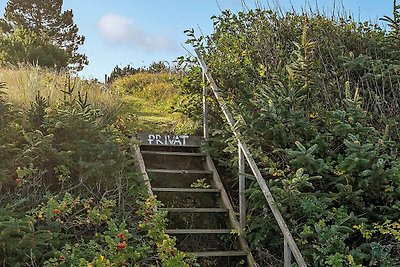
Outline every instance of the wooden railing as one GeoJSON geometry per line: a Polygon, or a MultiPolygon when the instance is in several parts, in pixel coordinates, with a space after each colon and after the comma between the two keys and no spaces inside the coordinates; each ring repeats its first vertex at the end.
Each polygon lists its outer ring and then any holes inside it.
{"type": "Polygon", "coordinates": [[[226,101],[220,96],[220,92],[203,59],[200,52],[196,50],[197,57],[203,72],[203,82],[204,86],[203,90],[204,116],[204,138],[208,138],[208,121],[207,117],[208,111],[207,98],[207,89],[205,85],[205,77],[210,85],[216,99],[230,127],[237,140],[239,149],[239,203],[240,223],[243,230],[245,227],[245,218],[246,212],[245,201],[245,196],[244,192],[245,188],[245,176],[243,175],[245,170],[245,159],[246,159],[258,183],[277,222],[284,237],[284,266],[286,267],[291,266],[291,255],[292,253],[298,265],[301,267],[307,266],[290,232],[264,179],[241,134],[235,127],[235,121],[229,109],[226,101]]]}

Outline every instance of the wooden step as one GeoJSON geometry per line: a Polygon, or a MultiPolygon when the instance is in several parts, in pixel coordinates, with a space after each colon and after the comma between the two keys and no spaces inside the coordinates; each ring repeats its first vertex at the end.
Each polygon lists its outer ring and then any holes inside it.
{"type": "Polygon", "coordinates": [[[173,212],[177,212],[198,213],[228,213],[229,211],[228,209],[220,208],[160,208],[157,210],[162,211],[173,212]]]}
{"type": "Polygon", "coordinates": [[[165,233],[170,234],[229,234],[234,230],[232,229],[166,229],[165,233]]]}
{"type": "Polygon", "coordinates": [[[147,155],[157,155],[174,156],[182,156],[203,157],[207,155],[204,153],[179,152],[158,151],[142,151],[142,154],[147,155]]]}
{"type": "Polygon", "coordinates": [[[212,171],[202,170],[182,170],[164,169],[147,169],[147,172],[150,173],[161,173],[178,174],[213,174],[213,172],[212,171]]]}
{"type": "Polygon", "coordinates": [[[220,193],[220,190],[218,189],[211,189],[193,188],[152,188],[153,192],[168,192],[187,193],[220,193]]]}
{"type": "Polygon", "coordinates": [[[246,252],[242,251],[200,251],[196,252],[185,252],[186,254],[190,254],[195,256],[198,257],[220,257],[239,256],[246,256],[247,254],[246,252]]]}

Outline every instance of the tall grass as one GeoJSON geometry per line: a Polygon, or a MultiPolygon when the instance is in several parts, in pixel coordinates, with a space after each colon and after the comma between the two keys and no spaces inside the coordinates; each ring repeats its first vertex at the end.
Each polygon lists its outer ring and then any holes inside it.
{"type": "Polygon", "coordinates": [[[135,74],[126,76],[118,79],[114,82],[113,87],[119,91],[130,93],[134,94],[136,96],[141,97],[145,99],[153,99],[157,101],[170,101],[180,92],[180,88],[176,81],[177,77],[174,73],[164,72],[156,73],[144,72],[140,72],[135,74]]]}
{"type": "Polygon", "coordinates": [[[6,99],[15,106],[24,110],[28,109],[39,90],[41,95],[47,98],[51,106],[55,106],[58,102],[64,98],[64,94],[62,91],[69,87],[73,87],[75,93],[79,91],[83,94],[88,93],[88,101],[93,107],[101,110],[104,114],[115,115],[118,113],[121,103],[121,99],[120,94],[116,91],[107,90],[102,84],[94,80],[85,80],[72,76],[66,72],[58,72],[53,70],[27,65],[21,65],[17,67],[9,66],[0,68],[0,81],[5,82],[6,87],[2,90],[6,93],[6,99]]]}
{"type": "Polygon", "coordinates": [[[122,114],[136,114],[136,120],[134,125],[135,131],[165,133],[193,134],[198,131],[199,127],[198,123],[179,112],[175,112],[173,107],[178,103],[182,93],[182,89],[178,80],[178,75],[170,72],[160,72],[156,73],[144,72],[140,72],[135,74],[125,76],[115,80],[111,86],[111,90],[119,92],[122,96],[123,101],[122,114]]]}

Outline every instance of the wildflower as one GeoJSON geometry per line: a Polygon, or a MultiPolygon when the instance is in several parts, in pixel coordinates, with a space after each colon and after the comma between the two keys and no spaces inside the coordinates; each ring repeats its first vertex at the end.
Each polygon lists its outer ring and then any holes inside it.
{"type": "Polygon", "coordinates": [[[53,212],[55,214],[59,214],[60,212],[60,210],[58,209],[54,209],[53,212]]]}
{"type": "Polygon", "coordinates": [[[150,198],[148,198],[145,203],[146,209],[149,209],[151,207],[151,203],[150,198]]]}
{"type": "Polygon", "coordinates": [[[119,238],[124,241],[126,240],[126,237],[124,233],[121,232],[117,234],[116,237],[119,238]]]}
{"type": "Polygon", "coordinates": [[[119,251],[125,248],[126,246],[126,242],[124,241],[120,243],[117,245],[117,250],[119,251]]]}

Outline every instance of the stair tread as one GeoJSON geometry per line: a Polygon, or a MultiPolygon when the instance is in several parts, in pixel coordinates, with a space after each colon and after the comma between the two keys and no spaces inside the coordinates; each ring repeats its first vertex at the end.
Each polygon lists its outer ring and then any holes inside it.
{"type": "Polygon", "coordinates": [[[160,211],[177,212],[185,212],[202,213],[225,213],[229,212],[229,210],[224,208],[159,208],[160,211]]]}
{"type": "Polygon", "coordinates": [[[156,173],[167,173],[184,174],[213,174],[213,171],[203,170],[191,170],[173,169],[147,169],[147,172],[156,173]]]}
{"type": "Polygon", "coordinates": [[[166,232],[168,234],[227,234],[231,233],[234,229],[166,229],[165,233],[166,232]]]}
{"type": "Polygon", "coordinates": [[[218,193],[221,191],[218,189],[214,189],[192,188],[152,188],[153,192],[174,192],[193,193],[218,193]]]}
{"type": "Polygon", "coordinates": [[[142,154],[149,155],[158,155],[175,156],[185,156],[202,157],[207,155],[204,153],[186,152],[178,152],[160,151],[142,151],[142,154]]]}
{"type": "Polygon", "coordinates": [[[186,254],[190,254],[195,256],[198,257],[222,257],[227,256],[225,257],[234,256],[246,256],[247,254],[246,252],[242,251],[198,251],[194,252],[185,252],[186,254]]]}

